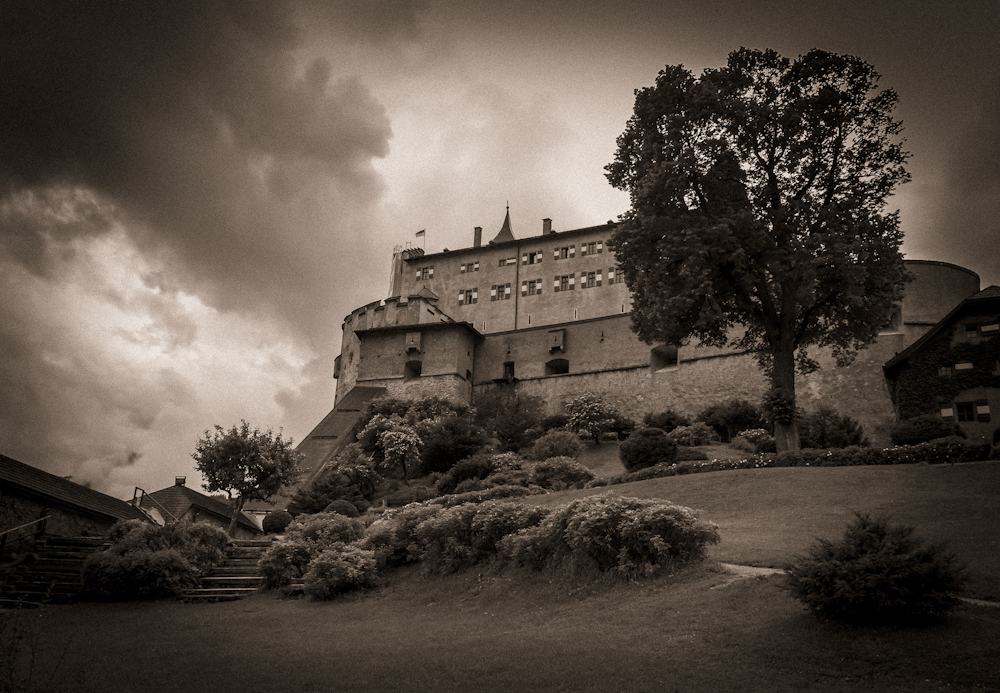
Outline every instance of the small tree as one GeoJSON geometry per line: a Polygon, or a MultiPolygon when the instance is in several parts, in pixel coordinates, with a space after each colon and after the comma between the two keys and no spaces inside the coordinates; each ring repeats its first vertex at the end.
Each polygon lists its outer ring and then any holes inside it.
{"type": "Polygon", "coordinates": [[[614,425],[619,413],[615,407],[607,403],[598,395],[587,392],[566,403],[566,410],[569,418],[568,427],[574,431],[585,431],[594,438],[595,444],[599,444],[601,433],[611,429],[614,425]]]}
{"type": "Polygon", "coordinates": [[[280,431],[276,434],[269,429],[265,431],[250,426],[245,420],[227,431],[216,424],[214,432],[206,431],[196,444],[196,451],[192,454],[197,468],[206,480],[203,486],[208,492],[224,491],[232,501],[235,495],[234,512],[228,531],[229,536],[233,536],[239,516],[247,500],[266,500],[297,478],[298,472],[296,465],[298,454],[294,452],[291,439],[283,440],[280,431]]]}

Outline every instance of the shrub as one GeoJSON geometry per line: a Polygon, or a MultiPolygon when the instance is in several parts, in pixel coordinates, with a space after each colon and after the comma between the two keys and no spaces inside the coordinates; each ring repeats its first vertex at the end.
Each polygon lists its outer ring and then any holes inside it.
{"type": "Polygon", "coordinates": [[[502,539],[499,546],[499,553],[513,563],[528,567],[541,568],[554,562],[567,561],[579,567],[591,567],[603,571],[614,571],[626,577],[647,576],[660,567],[681,564],[702,558],[707,544],[719,542],[718,529],[714,523],[699,521],[691,510],[661,500],[620,497],[607,493],[577,500],[554,510],[536,526],[521,530],[502,539]]]}
{"type": "Polygon", "coordinates": [[[421,502],[436,497],[438,494],[436,490],[426,486],[418,485],[412,485],[410,486],[403,486],[384,496],[382,499],[388,507],[402,507],[409,504],[421,502]]]}
{"type": "Polygon", "coordinates": [[[887,518],[858,514],[839,542],[821,540],[802,558],[788,570],[788,585],[797,598],[818,617],[842,621],[876,624],[922,620],[943,615],[958,604],[956,595],[964,579],[955,557],[936,545],[925,546],[913,534],[913,528],[889,523],[887,518]]]}
{"type": "Polygon", "coordinates": [[[706,445],[712,442],[719,440],[719,436],[708,426],[702,422],[698,422],[689,426],[680,426],[667,434],[671,439],[679,445],[686,446],[691,446],[706,445]]]}
{"type": "Polygon", "coordinates": [[[359,514],[358,510],[350,501],[338,499],[330,503],[323,511],[325,513],[335,513],[350,518],[357,518],[359,514]]]}
{"type": "Polygon", "coordinates": [[[493,501],[480,504],[469,503],[448,508],[420,523],[413,531],[419,550],[420,559],[428,571],[448,573],[464,569],[492,558],[496,553],[498,542],[510,533],[538,524],[548,513],[546,509],[527,507],[511,502],[493,501]]]}
{"type": "Polygon", "coordinates": [[[749,429],[741,432],[732,438],[730,446],[735,448],[753,453],[770,452],[776,452],[776,448],[774,438],[766,429],[759,428],[757,429],[749,429]]]}
{"type": "Polygon", "coordinates": [[[571,487],[581,487],[596,476],[591,470],[570,457],[553,457],[536,463],[532,468],[528,479],[529,483],[548,489],[559,490],[571,487]]]}
{"type": "Polygon", "coordinates": [[[298,518],[286,528],[285,537],[291,541],[303,541],[309,544],[325,548],[337,542],[350,543],[360,538],[364,531],[364,524],[357,518],[350,518],[335,512],[325,512],[312,515],[302,516],[298,518]]]}
{"type": "Polygon", "coordinates": [[[688,426],[692,423],[689,417],[677,413],[669,409],[662,412],[645,414],[643,418],[643,425],[647,428],[654,428],[669,432],[680,426],[688,426]]]}
{"type": "Polygon", "coordinates": [[[258,562],[258,572],[263,578],[265,588],[273,589],[289,585],[292,580],[303,576],[310,561],[316,553],[316,546],[301,540],[291,540],[287,539],[273,543],[266,550],[258,562]]]}
{"type": "Polygon", "coordinates": [[[263,531],[267,534],[274,534],[283,532],[288,525],[293,521],[292,515],[288,512],[284,510],[279,510],[269,513],[265,516],[262,522],[263,531]]]}
{"type": "Polygon", "coordinates": [[[459,461],[479,451],[486,443],[486,433],[468,417],[451,416],[421,421],[415,424],[415,430],[422,443],[420,447],[420,467],[422,474],[437,472],[447,472],[459,461]]]}
{"type": "Polygon", "coordinates": [[[738,432],[750,429],[764,428],[764,421],[761,411],[753,404],[743,399],[733,398],[720,403],[714,404],[701,411],[697,416],[697,420],[703,422],[715,430],[723,442],[730,442],[738,432]]]}
{"type": "Polygon", "coordinates": [[[850,416],[842,416],[832,409],[827,407],[822,407],[815,412],[801,417],[798,423],[801,447],[823,449],[844,448],[850,446],[866,446],[870,445],[860,424],[850,416]]]}
{"type": "Polygon", "coordinates": [[[566,402],[565,406],[568,417],[567,428],[572,431],[585,431],[599,445],[601,433],[612,429],[615,419],[621,415],[614,406],[605,402],[600,395],[588,392],[566,402]]]}
{"type": "Polygon", "coordinates": [[[626,470],[630,472],[662,463],[671,463],[676,459],[678,447],[676,443],[668,437],[666,432],[658,428],[641,428],[634,432],[627,440],[622,442],[619,448],[619,457],[626,470]]]}
{"type": "Polygon", "coordinates": [[[935,415],[925,415],[899,421],[891,429],[890,436],[893,443],[897,445],[913,445],[941,438],[952,436],[967,437],[957,423],[945,421],[935,415]]]}
{"type": "Polygon", "coordinates": [[[339,543],[325,550],[312,560],[304,577],[304,591],[311,599],[326,600],[349,590],[373,586],[376,580],[376,563],[373,551],[339,543]]]}
{"type": "Polygon", "coordinates": [[[565,430],[569,422],[569,417],[565,414],[557,414],[543,418],[539,427],[546,433],[553,430],[565,430]]]}
{"type": "Polygon", "coordinates": [[[109,551],[93,554],[85,560],[82,571],[82,592],[88,598],[105,601],[152,599],[177,595],[185,589],[194,587],[198,584],[199,570],[187,560],[175,549],[165,549],[153,551],[143,549],[121,554],[109,551]]]}
{"type": "Polygon", "coordinates": [[[631,419],[623,415],[619,414],[615,416],[609,429],[609,433],[613,434],[618,441],[627,439],[636,428],[636,423],[631,419]]]}
{"type": "Polygon", "coordinates": [[[554,457],[565,457],[578,458],[583,451],[584,447],[576,434],[565,430],[552,430],[536,440],[527,453],[528,458],[534,460],[542,460],[554,457]]]}
{"type": "Polygon", "coordinates": [[[494,389],[476,397],[476,422],[497,439],[502,451],[516,451],[528,446],[544,432],[539,426],[542,419],[543,401],[538,397],[519,395],[505,389],[494,389]]]}
{"type": "Polygon", "coordinates": [[[378,568],[394,567],[419,560],[419,549],[415,541],[414,530],[420,523],[442,511],[441,505],[411,505],[386,514],[368,527],[363,538],[356,544],[360,548],[373,551],[378,568]]]}
{"type": "Polygon", "coordinates": [[[480,453],[460,461],[438,480],[436,487],[438,493],[445,494],[454,492],[458,484],[467,479],[486,479],[495,469],[495,464],[492,456],[487,453],[480,453]]]}
{"type": "Polygon", "coordinates": [[[480,490],[470,491],[465,493],[443,496],[431,500],[427,503],[444,507],[452,507],[466,503],[481,503],[486,501],[540,494],[545,493],[545,489],[535,486],[507,485],[500,485],[480,490]]]}

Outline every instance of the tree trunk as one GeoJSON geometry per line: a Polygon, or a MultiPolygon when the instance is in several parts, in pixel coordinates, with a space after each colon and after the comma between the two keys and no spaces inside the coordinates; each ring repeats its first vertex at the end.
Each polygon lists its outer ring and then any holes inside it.
{"type": "Polygon", "coordinates": [[[240,494],[237,499],[236,505],[233,514],[227,533],[230,538],[234,538],[237,525],[237,522],[245,502],[244,495],[240,494]]]}
{"type": "Polygon", "coordinates": [[[777,405],[783,402],[785,406],[777,410],[774,422],[774,437],[777,451],[798,450],[801,446],[796,422],[794,417],[796,401],[795,394],[795,374],[794,349],[790,347],[782,347],[775,350],[773,364],[771,384],[772,390],[771,395],[777,405]]]}

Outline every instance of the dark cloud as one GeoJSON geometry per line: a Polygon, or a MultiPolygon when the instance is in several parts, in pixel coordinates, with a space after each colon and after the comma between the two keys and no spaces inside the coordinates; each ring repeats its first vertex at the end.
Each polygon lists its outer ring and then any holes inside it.
{"type": "MultiPolygon", "coordinates": [[[[43,195],[50,185],[81,186],[111,201],[133,228],[144,227],[146,244],[168,249],[180,263],[179,276],[198,283],[201,291],[216,289],[213,300],[226,308],[265,303],[298,306],[324,268],[303,261],[296,239],[318,233],[299,215],[312,197],[338,201],[351,212],[377,199],[381,183],[371,167],[372,159],[386,155],[391,134],[385,111],[358,80],[333,77],[331,66],[321,59],[300,66],[296,50],[302,40],[301,7],[290,3],[191,2],[147,3],[104,1],[27,2],[0,5],[0,149],[6,153],[0,164],[0,179],[8,191],[31,189],[43,195]]],[[[26,223],[2,229],[4,246],[23,263],[38,268],[44,254],[44,230],[26,223]]],[[[404,4],[400,26],[410,25],[412,10],[404,4]]]]}

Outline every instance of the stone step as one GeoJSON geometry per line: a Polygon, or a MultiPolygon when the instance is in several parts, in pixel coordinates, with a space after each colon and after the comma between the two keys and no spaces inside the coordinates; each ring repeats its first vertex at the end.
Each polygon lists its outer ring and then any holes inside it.
{"type": "Polygon", "coordinates": [[[73,602],[79,597],[75,591],[71,594],[46,590],[42,588],[37,590],[0,590],[0,600],[15,601],[22,601],[40,604],[63,604],[73,602]]]}
{"type": "Polygon", "coordinates": [[[259,576],[250,576],[212,575],[214,576],[204,577],[200,580],[202,588],[237,587],[245,587],[247,588],[259,586],[264,580],[259,576]]]}
{"type": "Polygon", "coordinates": [[[245,566],[234,566],[222,565],[214,567],[208,576],[230,575],[237,576],[248,576],[246,575],[257,576],[259,573],[256,564],[245,566]]]}
{"type": "Polygon", "coordinates": [[[260,548],[265,549],[273,543],[273,539],[264,539],[260,540],[231,540],[230,545],[237,548],[260,548]]]}
{"type": "Polygon", "coordinates": [[[226,556],[227,560],[258,560],[264,553],[264,549],[258,548],[239,548],[230,547],[226,552],[226,556]]]}
{"type": "Polygon", "coordinates": [[[102,550],[110,545],[105,539],[96,537],[67,537],[45,536],[39,542],[39,546],[66,548],[74,548],[86,551],[102,550]]]}

